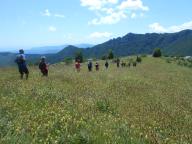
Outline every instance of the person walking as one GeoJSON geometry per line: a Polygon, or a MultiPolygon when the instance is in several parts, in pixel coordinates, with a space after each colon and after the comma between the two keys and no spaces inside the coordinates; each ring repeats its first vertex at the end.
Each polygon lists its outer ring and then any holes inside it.
{"type": "Polygon", "coordinates": [[[117,61],[117,66],[119,69],[120,65],[120,59],[118,57],[116,63],[117,61]]]}
{"type": "Polygon", "coordinates": [[[93,68],[92,63],[92,61],[89,61],[88,64],[88,69],[90,73],[92,70],[92,66],[93,68]]]}
{"type": "Polygon", "coordinates": [[[106,61],[105,64],[105,68],[108,69],[109,65],[108,61],[106,61]]]}
{"type": "Polygon", "coordinates": [[[80,72],[80,66],[81,68],[80,61],[81,60],[77,60],[75,64],[75,69],[76,67],[77,72],[80,72]]]}
{"type": "Polygon", "coordinates": [[[46,62],[46,57],[44,56],[40,58],[42,59],[41,60],[39,64],[39,69],[41,70],[42,76],[46,76],[47,78],[48,74],[48,64],[46,62]]]}
{"type": "Polygon", "coordinates": [[[96,71],[99,71],[99,63],[97,61],[95,65],[96,71]]]}
{"type": "Polygon", "coordinates": [[[29,71],[27,67],[26,58],[25,53],[24,55],[24,50],[22,49],[19,50],[19,55],[17,55],[15,62],[17,63],[20,75],[20,78],[23,79],[24,73],[26,75],[26,79],[28,79],[29,75],[29,71]]]}

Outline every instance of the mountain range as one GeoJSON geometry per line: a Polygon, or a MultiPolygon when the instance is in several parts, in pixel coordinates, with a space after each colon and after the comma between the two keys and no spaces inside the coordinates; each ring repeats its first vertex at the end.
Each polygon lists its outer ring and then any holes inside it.
{"type": "MultiPolygon", "coordinates": [[[[60,50],[56,51],[58,53],[51,54],[47,54],[45,55],[50,63],[54,63],[62,61],[65,57],[70,57],[74,58],[75,54],[77,51],[81,51],[86,58],[100,58],[104,55],[108,54],[109,50],[112,50],[116,57],[117,56],[127,56],[131,55],[148,54],[152,54],[153,50],[156,48],[160,48],[162,51],[164,55],[183,56],[192,56],[192,30],[185,30],[180,32],[174,33],[162,33],[164,34],[155,33],[139,34],[129,33],[126,35],[122,37],[115,38],[101,44],[94,46],[90,48],[80,48],[77,46],[72,46],[72,45],[60,47],[59,46],[60,50]]],[[[0,53],[0,67],[14,64],[14,59],[16,54],[12,53],[0,53]]],[[[40,54],[31,54],[27,55],[28,59],[28,61],[38,61],[40,56],[41,56],[41,52],[40,54]]]]}
{"type": "MultiPolygon", "coordinates": [[[[66,45],[51,46],[34,47],[33,47],[29,49],[24,49],[26,54],[53,54],[57,53],[62,50],[66,47],[70,45],[68,44],[64,44],[66,45]]],[[[95,45],[89,44],[75,44],[74,46],[81,48],[88,48],[88,47],[90,48],[94,46],[95,45]]],[[[4,53],[6,52],[17,53],[18,51],[18,49],[16,49],[10,50],[10,49],[6,51],[4,49],[4,53]]]]}

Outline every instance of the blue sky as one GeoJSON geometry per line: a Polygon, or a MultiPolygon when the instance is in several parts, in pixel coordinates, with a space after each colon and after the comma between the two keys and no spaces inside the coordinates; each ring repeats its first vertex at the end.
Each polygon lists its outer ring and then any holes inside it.
{"type": "Polygon", "coordinates": [[[0,7],[0,51],[13,48],[29,48],[37,46],[73,44],[85,43],[94,44],[98,44],[110,39],[125,35],[130,32],[135,33],[147,33],[156,32],[160,33],[169,32],[176,32],[185,29],[192,29],[192,19],[191,10],[192,0],[1,0],[0,7]]]}

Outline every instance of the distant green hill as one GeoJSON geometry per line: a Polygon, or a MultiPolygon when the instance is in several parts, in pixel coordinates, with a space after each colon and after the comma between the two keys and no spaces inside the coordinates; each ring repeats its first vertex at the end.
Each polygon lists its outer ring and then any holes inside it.
{"type": "MultiPolygon", "coordinates": [[[[185,30],[180,32],[174,33],[168,33],[160,34],[154,33],[140,34],[136,34],[130,33],[122,37],[116,38],[117,39],[112,39],[104,43],[95,46],[91,48],[80,49],[80,48],[73,46],[69,46],[65,48],[61,51],[55,54],[52,54],[46,55],[50,63],[54,63],[62,61],[64,58],[68,57],[72,57],[74,58],[76,52],[78,51],[82,51],[83,55],[88,58],[92,57],[93,58],[101,58],[102,56],[107,54],[110,49],[113,51],[116,56],[125,56],[141,54],[152,54],[153,50],[158,47],[162,49],[164,55],[168,55],[187,56],[189,55],[192,56],[192,30],[185,30]]],[[[13,65],[15,54],[7,53],[0,53],[0,67],[9,65],[13,65]]],[[[38,58],[42,55],[28,55],[28,58],[29,62],[36,62],[40,59],[38,58]]]]}
{"type": "Polygon", "coordinates": [[[113,50],[114,54],[117,56],[124,56],[142,54],[152,54],[153,50],[158,47],[162,49],[164,55],[176,55],[183,56],[192,55],[192,30],[186,30],[176,33],[171,33],[159,34],[155,33],[145,34],[136,34],[130,33],[126,35],[125,36],[110,40],[102,44],[97,45],[91,48],[84,49],[80,49],[77,47],[73,46],[69,46],[60,52],[55,55],[51,57],[50,61],[55,61],[53,62],[59,61],[65,57],[74,57],[74,53],[81,50],[85,57],[89,58],[90,57],[100,58],[104,55],[107,54],[110,49],[113,50]]]}
{"type": "Polygon", "coordinates": [[[86,49],[83,53],[87,56],[91,56],[100,57],[104,54],[107,54],[110,49],[112,49],[116,56],[123,56],[139,54],[151,54],[156,47],[161,48],[164,54],[169,55],[179,55],[181,56],[192,55],[192,30],[187,30],[176,33],[171,33],[159,34],[155,33],[145,34],[136,34],[130,33],[126,35],[125,36],[110,40],[102,44],[96,46],[91,49],[86,49]]]}

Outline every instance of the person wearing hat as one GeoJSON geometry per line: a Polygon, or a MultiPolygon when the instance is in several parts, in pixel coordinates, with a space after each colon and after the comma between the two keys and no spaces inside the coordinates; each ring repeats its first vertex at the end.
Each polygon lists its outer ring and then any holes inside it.
{"type": "Polygon", "coordinates": [[[26,61],[26,57],[24,53],[24,50],[22,49],[19,50],[19,55],[17,55],[17,57],[15,61],[17,63],[20,75],[21,75],[21,79],[23,79],[24,73],[26,75],[26,79],[28,79],[29,73],[29,71],[27,67],[26,61]]]}
{"type": "Polygon", "coordinates": [[[48,64],[46,62],[46,58],[47,57],[43,56],[42,55],[41,60],[39,64],[39,69],[41,70],[42,76],[46,76],[47,78],[48,74],[48,64]]]}

